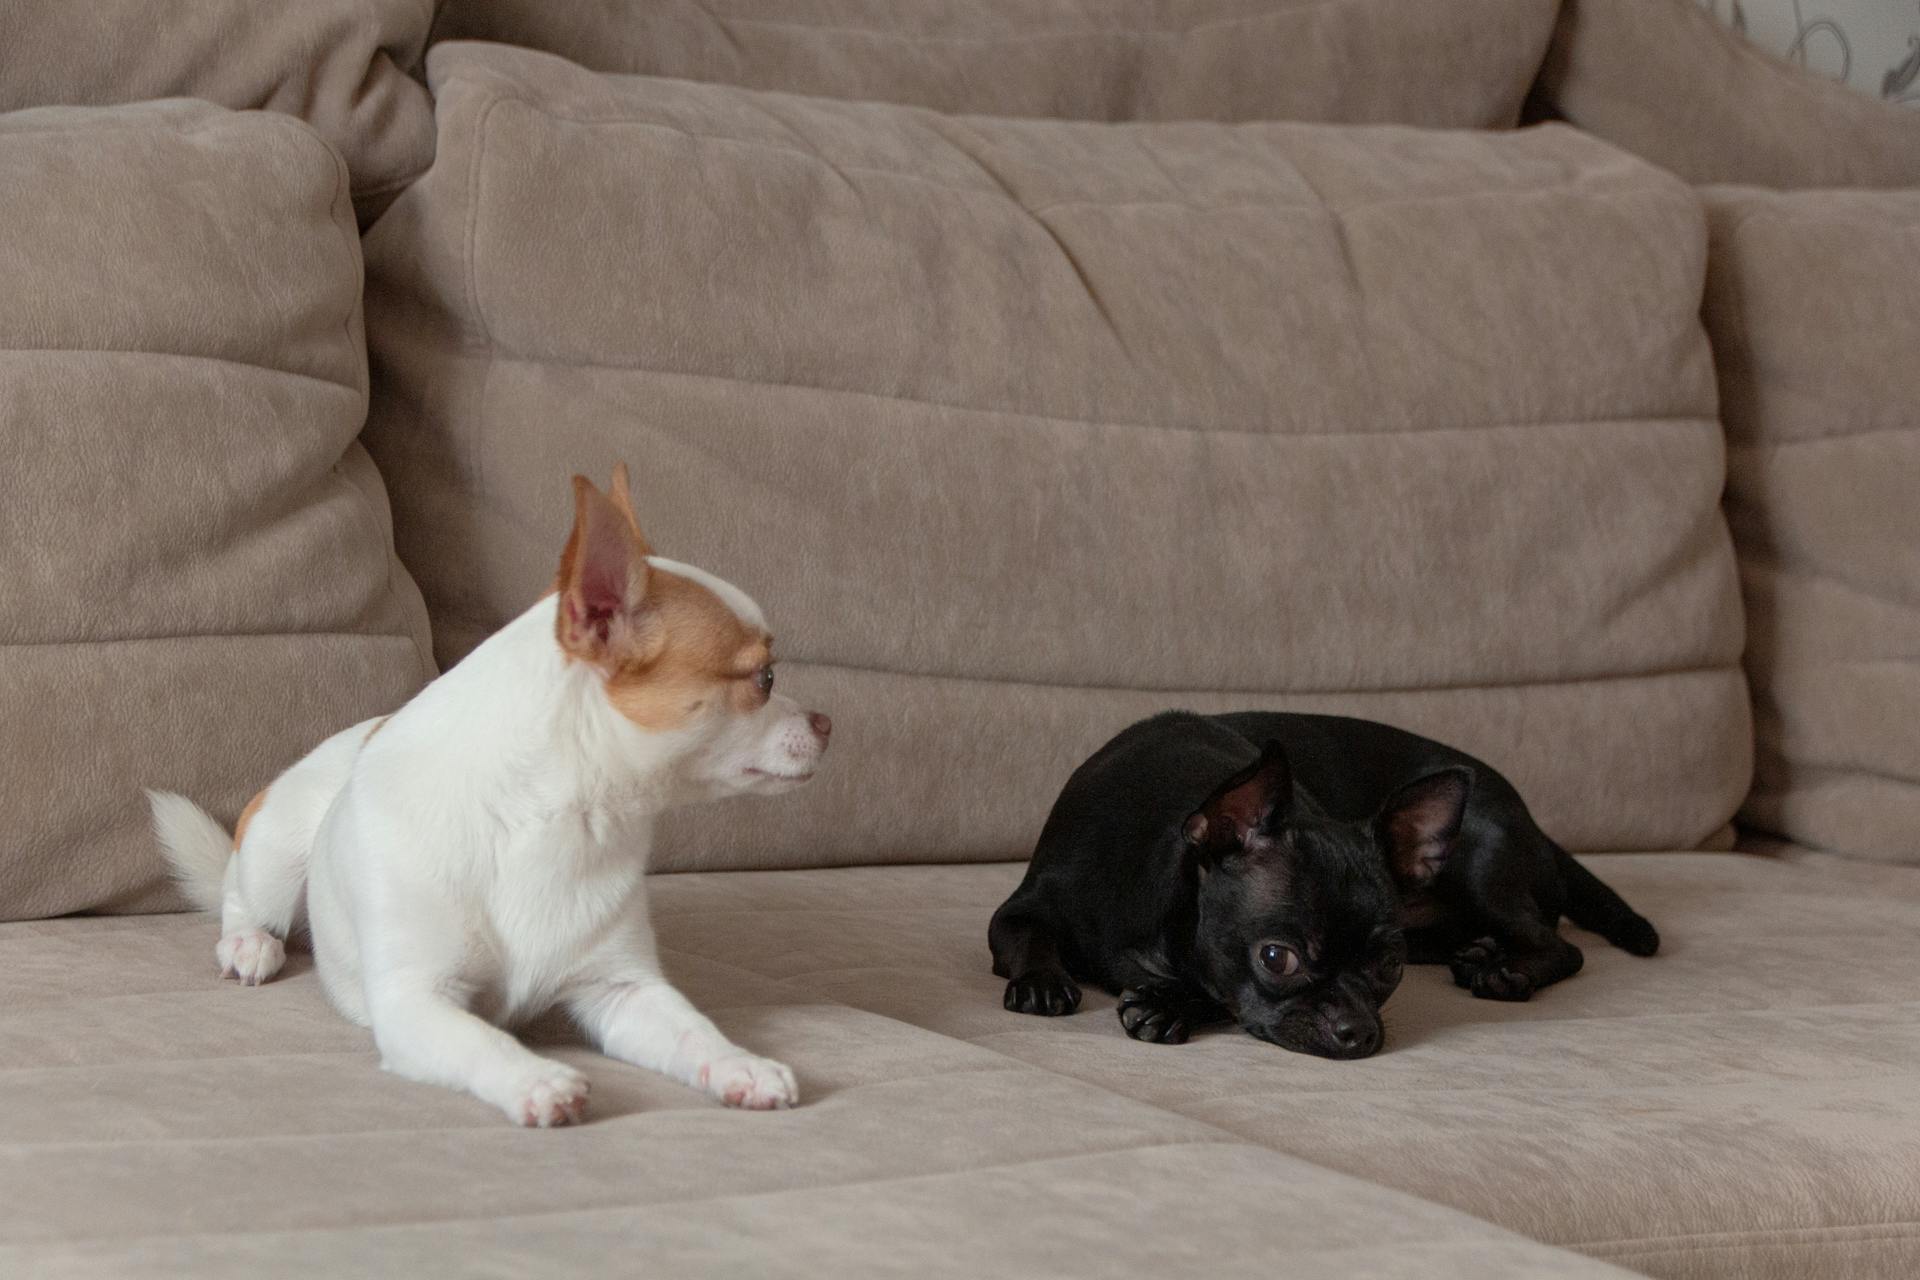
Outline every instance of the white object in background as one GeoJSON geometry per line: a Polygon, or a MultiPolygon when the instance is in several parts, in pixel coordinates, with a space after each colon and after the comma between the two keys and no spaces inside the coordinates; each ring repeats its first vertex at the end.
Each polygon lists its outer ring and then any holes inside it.
{"type": "Polygon", "coordinates": [[[1814,73],[1899,104],[1920,108],[1920,0],[1698,0],[1706,9],[1762,47],[1814,73]]]}

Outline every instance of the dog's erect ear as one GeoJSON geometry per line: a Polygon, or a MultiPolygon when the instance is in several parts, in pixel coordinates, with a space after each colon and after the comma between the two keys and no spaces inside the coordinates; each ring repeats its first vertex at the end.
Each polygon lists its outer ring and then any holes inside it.
{"type": "Polygon", "coordinates": [[[617,638],[624,632],[646,592],[648,567],[638,536],[619,506],[582,476],[573,477],[576,507],[574,524],[562,558],[556,586],[559,594],[556,633],[561,647],[569,655],[596,665],[606,662],[617,638]]]}
{"type": "Polygon", "coordinates": [[[1227,779],[1184,823],[1182,833],[1191,856],[1202,866],[1245,846],[1250,834],[1268,829],[1289,810],[1292,802],[1291,766],[1279,741],[1268,741],[1255,762],[1227,779]]]}
{"type": "Polygon", "coordinates": [[[1376,836],[1387,857],[1393,877],[1404,889],[1421,889],[1431,884],[1444,868],[1460,828],[1472,784],[1472,772],[1466,768],[1453,765],[1405,785],[1385,803],[1375,821],[1376,836]]]}
{"type": "Polygon", "coordinates": [[[632,532],[638,548],[639,555],[644,558],[653,554],[647,539],[640,529],[633,507],[629,484],[629,476],[626,464],[622,461],[615,464],[608,496],[625,519],[632,532]]]}

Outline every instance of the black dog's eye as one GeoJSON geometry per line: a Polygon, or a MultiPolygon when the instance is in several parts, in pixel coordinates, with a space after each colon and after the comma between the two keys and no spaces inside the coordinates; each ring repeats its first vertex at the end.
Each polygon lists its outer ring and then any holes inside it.
{"type": "Polygon", "coordinates": [[[757,670],[752,677],[756,687],[762,695],[770,695],[774,685],[774,671],[772,665],[768,664],[757,670]]]}
{"type": "Polygon", "coordinates": [[[1255,956],[1258,963],[1271,975],[1277,977],[1289,977],[1300,972],[1301,965],[1298,955],[1290,948],[1276,942],[1264,942],[1256,945],[1255,956]]]}
{"type": "Polygon", "coordinates": [[[1375,980],[1382,985],[1396,985],[1403,975],[1404,964],[1400,955],[1396,953],[1388,953],[1376,962],[1374,968],[1375,980]]]}

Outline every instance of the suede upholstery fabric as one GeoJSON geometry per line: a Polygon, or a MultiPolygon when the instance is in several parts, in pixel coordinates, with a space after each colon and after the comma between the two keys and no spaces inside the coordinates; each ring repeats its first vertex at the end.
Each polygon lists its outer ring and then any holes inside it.
{"type": "Polygon", "coordinates": [[[1296,120],[1409,123],[1443,127],[1511,128],[1551,37],[1557,0],[1186,0],[1178,5],[1142,0],[618,0],[588,5],[532,0],[447,0],[435,16],[433,39],[483,39],[553,52],[595,70],[701,80],[820,96],[905,103],[956,113],[1100,120],[1296,120]]]}
{"type": "Polygon", "coordinates": [[[360,216],[369,222],[432,158],[431,106],[423,86],[407,74],[424,51],[434,0],[299,0],[295,3],[262,3],[258,0],[79,0],[5,0],[0,18],[0,111],[51,105],[110,105],[173,97],[201,98],[230,108],[278,110],[305,119],[347,159],[360,216]]]}
{"type": "Polygon", "coordinates": [[[1004,1012],[984,942],[987,918],[1021,872],[1017,864],[662,876],[652,883],[666,969],[733,1036],[796,1067],[803,1103],[790,1113],[732,1113],[662,1078],[600,1058],[551,1024],[534,1035],[593,1079],[592,1119],[580,1130],[521,1132],[477,1100],[380,1073],[369,1035],[332,1013],[302,952],[281,981],[247,990],[213,975],[209,916],[35,922],[0,926],[0,1073],[23,1104],[0,1112],[0,1275],[454,1274],[606,1275],[610,1259],[650,1274],[1030,1276],[1215,1274],[1229,1276],[1582,1277],[1611,1271],[1477,1224],[1458,1211],[1658,1277],[1728,1280],[1915,1275],[1920,1014],[1913,987],[1912,940],[1920,930],[1920,871],[1855,863],[1694,854],[1600,857],[1592,864],[1663,929],[1663,954],[1637,960],[1579,933],[1588,968],[1522,1006],[1471,1000],[1434,968],[1415,968],[1388,1006],[1389,1045],[1377,1058],[1342,1064],[1287,1053],[1226,1029],[1174,1047],[1128,1041],[1102,994],[1076,1017],[1047,1021],[1004,1012]]]}
{"type": "Polygon", "coordinates": [[[1758,776],[1741,817],[1756,828],[1808,845],[1885,860],[1920,863],[1920,359],[1920,192],[1768,192],[1719,188],[1709,194],[1713,246],[1705,315],[1715,346],[1730,457],[1727,507],[1739,553],[1748,617],[1748,670],[1756,704],[1758,776]]]}
{"type": "Polygon", "coordinates": [[[423,605],[393,554],[384,486],[355,440],[367,405],[359,246],[342,161],[309,127],[288,117],[178,101],[123,108],[51,108],[0,115],[0,443],[0,896],[0,919],[86,910],[170,910],[185,905],[167,882],[148,827],[142,786],[183,790],[230,821],[251,794],[325,734],[405,700],[432,671],[423,605]]]}
{"type": "Polygon", "coordinates": [[[1130,720],[1167,707],[1293,706],[1371,715],[1454,740],[1515,777],[1552,833],[1577,848],[1673,848],[1715,839],[1748,789],[1750,741],[1737,581],[1719,498],[1725,474],[1709,350],[1697,316],[1706,236],[1693,192],[1656,170],[1561,127],[1500,135],[1289,125],[1111,125],[968,118],[588,72],[538,52],[448,43],[431,54],[440,132],[437,162],[367,238],[375,401],[365,438],[393,488],[402,557],[420,578],[446,664],[527,605],[550,583],[569,520],[567,473],[631,463],[641,521],[658,551],[733,578],[768,610],[789,691],[836,716],[835,748],[817,789],[675,819],[668,869],[1019,856],[1072,766],[1130,720]]]}
{"type": "Polygon", "coordinates": [[[1735,34],[1690,0],[1563,0],[1555,36],[1537,87],[1537,102],[1568,122],[1697,182],[1747,184],[1776,188],[1920,186],[1920,113],[1882,103],[1784,62],[1735,34]]]}

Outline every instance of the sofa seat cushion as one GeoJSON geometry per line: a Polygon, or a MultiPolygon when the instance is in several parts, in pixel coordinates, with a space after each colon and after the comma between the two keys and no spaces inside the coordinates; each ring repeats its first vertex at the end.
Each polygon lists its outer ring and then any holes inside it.
{"type": "Polygon", "coordinates": [[[576,1131],[522,1133],[474,1100],[379,1073],[368,1035],[330,1012],[302,953],[281,982],[245,990],[212,974],[213,921],[204,917],[48,921],[0,927],[0,1070],[25,1105],[0,1114],[0,1274],[61,1260],[85,1274],[123,1274],[147,1259],[196,1275],[408,1260],[539,1260],[545,1274],[596,1274],[610,1253],[736,1274],[1167,1274],[1214,1249],[1221,1274],[1471,1276],[1588,1274],[1455,1212],[1659,1276],[1767,1280],[1818,1274],[1907,1277],[1918,1269],[1920,1009],[1912,984],[1920,871],[1832,861],[1678,854],[1598,857],[1601,872],[1663,929],[1662,954],[1640,961],[1581,934],[1587,969],[1523,1006],[1471,1000],[1432,968],[1415,968],[1388,1006],[1388,1048],[1372,1060],[1339,1064],[1287,1053],[1227,1029],[1174,1048],[1131,1042],[1099,993],[1075,1017],[1043,1021],[1004,1012],[985,948],[986,919],[1021,874],[1017,864],[657,876],[655,912],[669,973],[733,1035],[797,1068],[803,1103],[788,1114],[733,1114],[651,1074],[603,1060],[549,1027],[540,1035],[593,1078],[594,1122],[576,1131]],[[239,1184],[272,1194],[214,1194],[239,1184]]]}
{"type": "Polygon", "coordinates": [[[1516,779],[1550,832],[1573,848],[1689,848],[1721,833],[1748,787],[1751,733],[1710,352],[1698,318],[1706,233],[1694,191],[1629,156],[1560,127],[1501,134],[1289,124],[1117,124],[991,119],[589,72],[546,54],[448,43],[431,55],[440,138],[435,165],[368,234],[369,336],[377,387],[366,440],[393,487],[402,558],[423,584],[442,662],[453,662],[546,589],[567,528],[567,475],[629,462],[641,521],[658,550],[734,579],[768,610],[788,690],[836,717],[835,758],[805,794],[675,817],[666,856],[673,870],[1022,857],[1070,769],[1128,722],[1164,708],[1286,707],[1367,715],[1456,742],[1516,779]]]}
{"type": "MultiPolygon", "coordinates": [[[[1005,881],[1005,868],[981,868],[955,878],[930,869],[904,881],[889,873],[662,884],[662,915],[694,951],[669,944],[665,959],[681,986],[734,1037],[797,1067],[805,1104],[787,1113],[732,1112],[683,1087],[537,1032],[548,1050],[590,1072],[593,1123],[562,1131],[521,1131],[473,1098],[381,1073],[368,1034],[330,1011],[304,953],[272,985],[246,990],[211,973],[212,919],[200,916],[76,919],[0,926],[0,1079],[23,1104],[0,1109],[0,1275],[255,1277],[261,1275],[531,1275],[598,1279],[610,1273],[792,1277],[1165,1277],[1207,1257],[1210,1274],[1297,1278],[1357,1274],[1397,1280],[1615,1280],[1630,1273],[1515,1236],[1459,1212],[1309,1163],[1180,1114],[956,1037],[810,993],[802,970],[770,977],[699,953],[725,949],[713,931],[744,910],[833,927],[845,914],[794,910],[828,892],[845,911],[889,916],[882,954],[938,917],[946,922],[923,940],[972,959],[981,897],[1005,881]],[[898,916],[902,898],[944,908],[898,916]]],[[[950,966],[929,990],[974,976],[950,966]]]]}
{"type": "Polygon", "coordinates": [[[1386,1008],[1387,1048],[1368,1061],[1331,1062],[1285,1052],[1228,1029],[1170,1048],[1126,1038],[1107,995],[1090,992],[1079,1016],[1048,1021],[1004,1012],[984,944],[986,919],[1018,880],[1021,867],[869,870],[764,876],[672,877],[662,884],[662,936],[674,950],[780,977],[798,996],[866,1009],[1178,1113],[1305,1160],[1454,1206],[1529,1236],[1664,1277],[1768,1280],[1830,1274],[1895,1277],[1920,1274],[1920,1161],[1920,994],[1915,988],[1914,939],[1920,936],[1920,872],[1809,856],[1800,862],[1738,854],[1595,856],[1589,863],[1662,930],[1661,954],[1639,960],[1572,929],[1587,958],[1582,973],[1519,1006],[1471,999],[1438,967],[1415,967],[1386,1008]]]}

